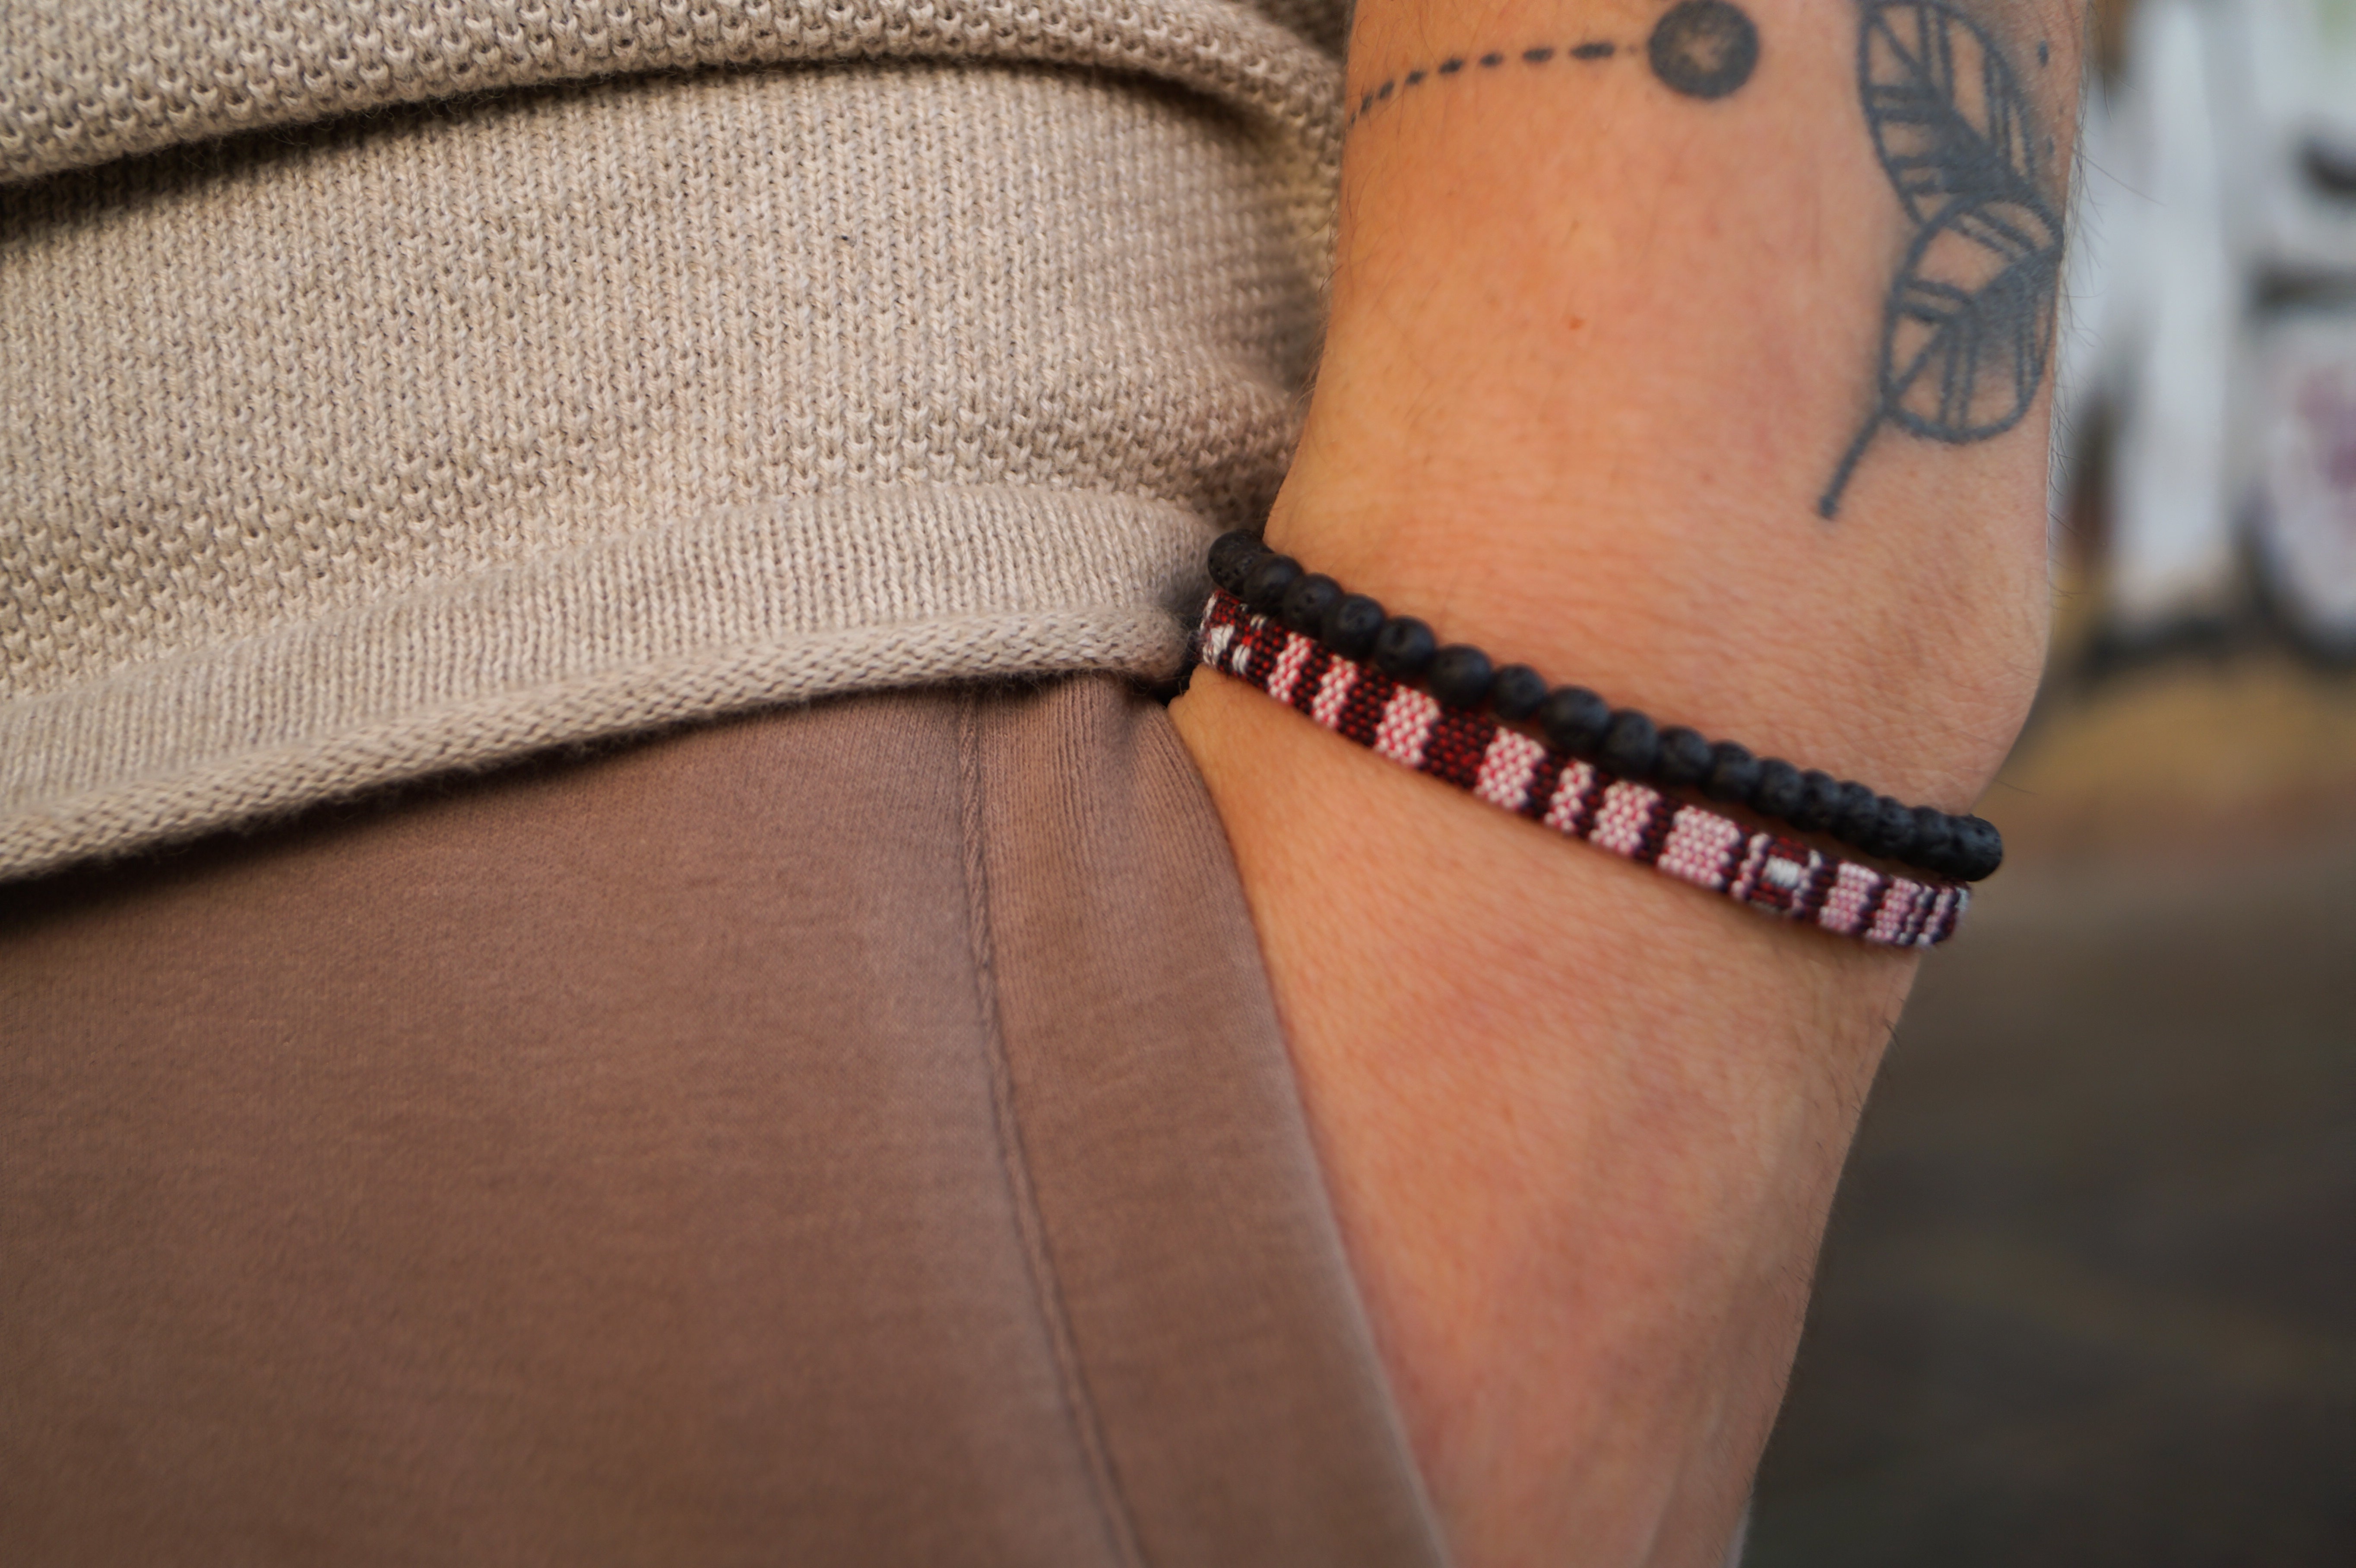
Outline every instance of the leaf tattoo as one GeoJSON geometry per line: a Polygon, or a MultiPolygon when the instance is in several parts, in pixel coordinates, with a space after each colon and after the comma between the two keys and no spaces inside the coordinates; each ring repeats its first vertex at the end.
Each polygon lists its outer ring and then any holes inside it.
{"type": "Polygon", "coordinates": [[[2062,251],[2062,226],[2041,180],[2038,137],[2028,99],[1993,38],[1947,0],[1869,0],[1861,28],[1858,68],[1860,95],[1877,154],[1915,230],[1886,304],[1876,407],[1843,457],[1818,506],[1821,517],[1833,519],[1859,463],[1884,425],[1953,445],[1984,441],[2010,430],[2026,416],[2046,375],[2052,337],[2062,251]]]}

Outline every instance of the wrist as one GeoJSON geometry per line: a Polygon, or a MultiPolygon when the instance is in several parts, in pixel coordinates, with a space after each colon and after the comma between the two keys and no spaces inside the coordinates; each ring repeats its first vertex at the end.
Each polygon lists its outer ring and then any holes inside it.
{"type": "Polygon", "coordinates": [[[2033,697],[2046,636],[2048,598],[2041,555],[2008,560],[1987,542],[1947,538],[1897,568],[1798,541],[1767,550],[1736,536],[1756,522],[1681,513],[1674,501],[1633,509],[1623,493],[1576,508],[1524,495],[1437,495],[1425,503],[1305,483],[1297,470],[1269,521],[1268,542],[1400,613],[1430,622],[1440,641],[1475,643],[1500,663],[1528,663],[1552,682],[1589,686],[1614,705],[1641,709],[1664,726],[1679,724],[1950,811],[1968,809],[2002,761],[2033,697]]]}

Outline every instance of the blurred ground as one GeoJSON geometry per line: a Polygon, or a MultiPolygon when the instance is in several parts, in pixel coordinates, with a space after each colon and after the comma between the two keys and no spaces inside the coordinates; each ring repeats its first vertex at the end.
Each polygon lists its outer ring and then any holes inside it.
{"type": "Polygon", "coordinates": [[[2345,1568],[2356,1563],[2356,677],[2313,673],[2279,652],[2248,646],[2212,656],[2179,657],[2051,695],[1985,810],[2006,829],[2013,861],[1987,889],[1960,943],[1930,961],[1868,1113],[1838,1201],[1792,1393],[1762,1471],[1751,1568],[1947,1565],[2345,1568]]]}

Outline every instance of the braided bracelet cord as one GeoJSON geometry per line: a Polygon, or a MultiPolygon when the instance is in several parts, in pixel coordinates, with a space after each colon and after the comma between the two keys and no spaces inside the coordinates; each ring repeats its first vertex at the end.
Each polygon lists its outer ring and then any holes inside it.
{"type": "Polygon", "coordinates": [[[1485,712],[1445,706],[1430,695],[1251,610],[1226,589],[1216,589],[1207,603],[1196,648],[1199,664],[1237,677],[1378,754],[1520,816],[1755,910],[1879,945],[1929,948],[1952,937],[1969,904],[1969,891],[1959,883],[1892,876],[1774,833],[1751,831],[1730,817],[1622,778],[1506,727],[1485,712]]]}

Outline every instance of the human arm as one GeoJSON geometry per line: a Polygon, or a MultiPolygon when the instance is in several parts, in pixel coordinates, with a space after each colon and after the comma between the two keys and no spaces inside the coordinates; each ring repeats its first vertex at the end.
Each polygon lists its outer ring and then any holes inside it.
{"type": "MultiPolygon", "coordinates": [[[[1351,101],[1392,83],[1351,129],[1329,336],[1300,454],[1269,528],[1271,544],[1441,631],[1655,715],[1953,811],[1966,808],[1999,763],[2032,695],[2045,639],[2045,378],[2006,432],[1952,441],[1912,432],[1886,392],[1893,289],[1954,267],[1923,245],[1954,204],[1903,197],[1869,128],[1860,78],[1861,29],[1928,13],[2010,78],[2037,142],[2015,159],[2059,212],[2079,66],[2079,14],[2070,0],[1935,7],[1744,0],[1760,43],[1755,70],[1722,97],[1676,91],[1644,49],[1663,5],[1367,0],[1352,42],[1351,101]]],[[[1347,745],[1233,682],[1205,674],[1174,711],[1229,826],[1335,1205],[1423,1473],[1460,1563],[1705,1563],[1724,1547],[1781,1394],[1833,1181],[1913,967],[1908,959],[1777,924],[1547,835],[1347,745]]],[[[2024,294],[2015,341],[2051,333],[2024,294]]]]}

